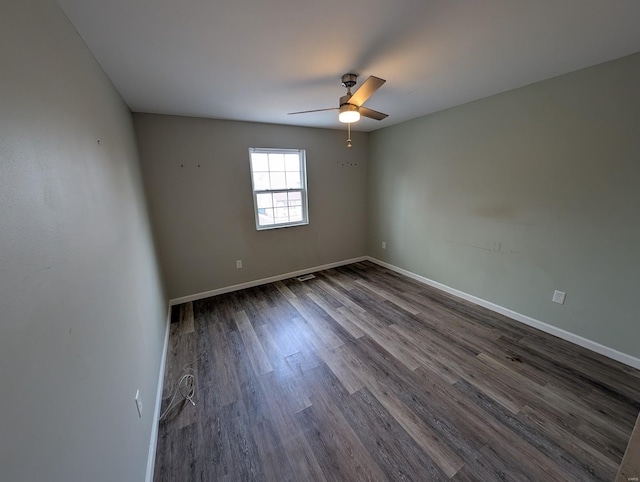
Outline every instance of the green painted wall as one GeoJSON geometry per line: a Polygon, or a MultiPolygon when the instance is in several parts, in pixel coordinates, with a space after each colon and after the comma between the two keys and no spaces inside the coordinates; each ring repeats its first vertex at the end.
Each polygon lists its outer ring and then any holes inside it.
{"type": "Polygon", "coordinates": [[[640,53],[373,132],[371,136],[368,188],[369,255],[636,357],[640,356],[640,184],[640,53]],[[568,292],[565,306],[550,302],[554,289],[568,292]],[[387,241],[387,250],[381,250],[381,241],[387,241]]]}
{"type": "Polygon", "coordinates": [[[0,481],[31,482],[142,482],[145,478],[156,395],[166,329],[167,304],[148,217],[131,113],[55,0],[5,0],[0,9],[0,295],[0,481]],[[140,418],[133,402],[138,389],[145,408],[140,418]]]}

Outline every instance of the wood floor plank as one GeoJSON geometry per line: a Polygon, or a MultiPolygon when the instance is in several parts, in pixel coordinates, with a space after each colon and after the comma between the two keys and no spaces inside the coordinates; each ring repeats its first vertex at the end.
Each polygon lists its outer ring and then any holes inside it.
{"type": "Polygon", "coordinates": [[[551,384],[544,386],[541,397],[533,398],[529,400],[528,405],[546,414],[554,414],[555,418],[562,417],[576,421],[581,425],[586,425],[595,428],[605,435],[604,438],[612,441],[617,440],[622,444],[629,435],[628,431],[623,429],[623,424],[619,423],[615,423],[607,413],[601,413],[591,409],[584,403],[583,399],[561,389],[551,384]]]}
{"type": "MultiPolygon", "coordinates": [[[[536,473],[559,474],[554,477],[536,480],[593,480],[593,470],[565,451],[551,440],[520,419],[480,392],[463,379],[455,384],[458,389],[474,400],[476,404],[492,416],[511,429],[513,435],[507,432],[509,436],[491,443],[495,445],[491,448],[492,452],[499,448],[506,451],[518,446],[522,458],[523,466],[528,473],[536,473]],[[535,466],[528,466],[523,463],[535,461],[535,466]]],[[[513,453],[518,456],[518,451],[513,453]]]]}
{"type": "Polygon", "coordinates": [[[166,409],[175,391],[174,383],[186,371],[195,375],[195,406],[179,398],[177,408],[159,424],[154,480],[294,481],[357,480],[549,481],[554,480],[612,481],[640,409],[640,372],[377,265],[365,261],[316,273],[312,281],[284,280],[173,307],[161,406],[166,409]]]}
{"type": "Polygon", "coordinates": [[[482,453],[478,452],[467,460],[465,466],[450,479],[453,482],[503,482],[507,481],[512,482],[519,482],[519,479],[511,479],[506,472],[498,468],[492,466],[482,453]]]}
{"type": "Polygon", "coordinates": [[[316,295],[312,292],[308,293],[308,297],[327,313],[330,317],[342,326],[352,337],[357,339],[364,335],[364,333],[357,325],[352,322],[335,308],[325,303],[321,297],[316,295]]]}
{"type": "Polygon", "coordinates": [[[343,290],[349,291],[353,288],[354,282],[358,277],[354,277],[341,267],[331,270],[327,270],[325,273],[329,274],[331,284],[338,286],[343,290]]]}
{"type": "Polygon", "coordinates": [[[441,438],[438,432],[425,422],[408,407],[397,397],[386,390],[379,385],[369,387],[373,395],[377,400],[393,417],[396,421],[416,443],[428,455],[447,477],[452,477],[465,464],[464,460],[460,457],[446,444],[441,443],[441,438]]]}
{"type": "Polygon", "coordinates": [[[629,426],[637,417],[640,412],[640,404],[633,401],[624,401],[610,396],[610,391],[605,389],[593,388],[587,396],[582,397],[582,401],[592,410],[596,412],[605,414],[614,424],[618,424],[627,431],[629,426]]]}
{"type": "Polygon", "coordinates": [[[399,295],[405,296],[408,293],[416,293],[424,289],[425,285],[402,275],[381,267],[369,261],[355,263],[350,265],[358,274],[359,278],[383,286],[387,289],[399,295]]]}
{"type": "Polygon", "coordinates": [[[337,336],[322,320],[321,318],[315,317],[311,318],[311,320],[303,317],[298,317],[293,320],[294,323],[317,352],[329,350],[341,345],[345,342],[337,336]]]}
{"type": "Polygon", "coordinates": [[[439,377],[434,375],[425,368],[421,367],[414,372],[417,377],[421,377],[422,397],[432,401],[435,406],[445,410],[441,417],[446,417],[449,421],[456,420],[460,426],[464,427],[463,438],[470,445],[469,449],[463,451],[466,460],[473,456],[475,450],[479,449],[492,439],[499,438],[503,439],[508,438],[509,427],[503,424],[499,419],[492,417],[487,417],[486,413],[470,398],[455,387],[439,377]]]}
{"type": "Polygon", "coordinates": [[[194,323],[193,302],[187,302],[180,306],[179,331],[181,335],[195,332],[194,323]]]}
{"type": "Polygon", "coordinates": [[[263,472],[258,449],[247,421],[246,409],[243,401],[239,400],[219,409],[215,416],[216,420],[214,425],[216,429],[215,436],[216,443],[214,447],[217,451],[217,462],[213,466],[215,477],[209,480],[243,480],[250,481],[263,479],[263,472]],[[238,453],[243,455],[238,457],[238,453]]]}
{"type": "Polygon", "coordinates": [[[364,338],[355,343],[351,343],[351,365],[353,370],[379,402],[393,417],[445,474],[450,477],[458,471],[464,464],[464,460],[447,444],[442,442],[442,434],[424,420],[430,420],[432,417],[420,417],[401,399],[396,394],[402,397],[400,377],[399,372],[407,368],[395,366],[389,363],[380,362],[380,358],[384,356],[376,347],[372,345],[364,338]],[[381,373],[388,374],[390,378],[380,377],[381,373]]]}
{"type": "MultiPolygon", "coordinates": [[[[595,387],[607,389],[611,391],[611,395],[626,402],[631,402],[640,398],[640,379],[635,377],[631,377],[624,373],[617,371],[611,371],[608,366],[587,356],[582,356],[578,362],[584,372],[583,376],[595,387]]],[[[524,346],[532,347],[539,351],[543,352],[546,357],[565,367],[576,365],[576,360],[561,350],[550,348],[546,337],[527,335],[519,343],[524,346]]]]}
{"type": "Polygon", "coordinates": [[[275,341],[278,345],[281,352],[285,357],[302,351],[308,352],[313,350],[313,346],[308,342],[303,333],[299,330],[294,320],[301,315],[296,311],[294,316],[290,317],[288,313],[284,317],[279,310],[270,310],[268,313],[268,322],[265,326],[275,341]]]}
{"type": "Polygon", "coordinates": [[[388,325],[396,324],[399,319],[410,313],[398,307],[384,298],[356,283],[350,291],[350,296],[361,306],[362,306],[369,315],[375,316],[378,322],[388,325]]]}
{"type": "Polygon", "coordinates": [[[229,335],[230,335],[223,324],[214,322],[210,324],[206,333],[203,333],[203,337],[208,337],[211,341],[210,351],[200,352],[204,354],[200,362],[201,371],[200,369],[198,380],[199,386],[211,386],[216,388],[217,406],[224,406],[236,401],[241,398],[240,391],[240,383],[236,368],[233,362],[234,359],[229,342],[229,335]]]}
{"type": "Polygon", "coordinates": [[[356,480],[377,481],[386,480],[385,475],[348,423],[339,407],[322,385],[320,379],[323,373],[318,373],[319,367],[309,372],[305,382],[311,389],[312,406],[298,413],[297,416],[308,440],[326,477],[336,480],[356,480]]]}
{"type": "Polygon", "coordinates": [[[312,404],[298,377],[294,374],[287,377],[277,377],[274,372],[263,375],[261,378],[261,383],[270,383],[271,391],[276,392],[283,407],[291,413],[296,413],[308,407],[312,404]]]}
{"type": "Polygon", "coordinates": [[[578,396],[586,396],[595,388],[586,380],[582,380],[580,370],[572,371],[571,367],[564,367],[549,359],[543,354],[512,340],[501,338],[496,343],[503,347],[506,353],[521,361],[532,369],[543,375],[545,380],[549,383],[556,384],[573,393],[578,396]]]}
{"type": "Polygon", "coordinates": [[[619,463],[591,446],[580,438],[541,416],[533,409],[527,406],[522,410],[518,416],[534,427],[536,431],[559,446],[568,453],[585,466],[587,471],[591,473],[594,480],[608,481],[612,480],[617,470],[619,463]]]}
{"type": "Polygon", "coordinates": [[[372,387],[374,395],[390,393],[395,394],[399,402],[405,406],[425,424],[425,428],[438,440],[440,448],[444,453],[456,455],[451,460],[465,460],[483,445],[487,438],[485,433],[477,429],[476,424],[468,423],[465,416],[461,416],[461,412],[452,410],[451,400],[447,397],[440,399],[437,393],[428,387],[417,373],[420,370],[410,371],[400,368],[392,357],[387,357],[373,344],[366,345],[366,340],[359,340],[357,349],[362,349],[361,356],[365,357],[367,363],[363,365],[373,376],[374,383],[380,388],[372,387]],[[405,390],[407,386],[414,387],[409,391],[405,390]]]}
{"type": "Polygon", "coordinates": [[[293,369],[279,348],[277,343],[266,326],[256,327],[256,333],[274,370],[264,375],[272,379],[274,383],[278,383],[281,388],[281,393],[283,394],[284,402],[289,404],[291,411],[295,413],[311,405],[310,400],[302,388],[299,377],[298,371],[293,369]]]}
{"type": "MultiPolygon", "coordinates": [[[[589,372],[596,373],[605,370],[601,378],[608,379],[612,377],[618,379],[624,384],[634,386],[637,381],[640,381],[640,371],[632,367],[593,351],[587,350],[576,350],[575,345],[568,341],[538,330],[529,330],[523,339],[528,341],[537,343],[543,346],[553,345],[557,347],[559,352],[567,358],[568,354],[573,353],[578,359],[577,364],[588,368],[589,372]],[[613,368],[613,372],[606,371],[613,368]]],[[[570,356],[567,361],[571,363],[570,356]]],[[[636,392],[640,389],[636,387],[636,392]]]]}
{"type": "Polygon", "coordinates": [[[198,480],[196,465],[196,461],[200,448],[198,445],[199,440],[196,434],[198,429],[196,425],[190,425],[185,427],[176,429],[174,434],[169,438],[166,432],[164,435],[166,443],[161,445],[165,450],[157,453],[157,460],[160,465],[154,472],[154,482],[172,482],[176,480],[198,480]]]}
{"type": "Polygon", "coordinates": [[[296,481],[295,477],[287,456],[287,453],[273,424],[269,420],[252,426],[252,434],[257,447],[266,482],[296,481]]]}
{"type": "Polygon", "coordinates": [[[300,426],[295,418],[296,415],[291,413],[280,404],[275,392],[270,389],[269,380],[262,378],[261,382],[264,390],[267,395],[267,401],[270,408],[271,418],[285,450],[294,475],[294,480],[308,481],[315,480],[322,482],[327,481],[315,455],[308,443],[300,426]]]}
{"type": "Polygon", "coordinates": [[[435,463],[424,453],[420,447],[385,408],[377,400],[366,387],[352,394],[348,393],[341,382],[324,366],[320,366],[314,370],[312,381],[321,384],[324,389],[339,406],[343,415],[362,443],[367,448],[389,480],[432,480],[436,481],[448,479],[435,463]]]}
{"type": "Polygon", "coordinates": [[[346,416],[351,426],[385,473],[389,480],[396,481],[421,481],[425,480],[434,481],[445,480],[449,478],[384,407],[368,389],[364,388],[356,393],[345,406],[346,416]]]}
{"type": "Polygon", "coordinates": [[[306,371],[324,363],[320,357],[316,353],[314,349],[310,351],[301,351],[288,356],[286,358],[288,364],[299,376],[303,377],[306,371]]]}
{"type": "Polygon", "coordinates": [[[527,326],[480,306],[437,289],[426,285],[420,293],[424,300],[429,300],[433,308],[443,310],[456,316],[462,316],[470,322],[486,326],[499,331],[503,336],[508,335],[514,339],[520,339],[532,331],[527,326]]]}
{"type": "Polygon", "coordinates": [[[333,297],[342,305],[348,308],[353,311],[362,313],[366,311],[365,309],[356,303],[345,293],[340,291],[326,281],[324,277],[319,279],[316,285],[319,289],[324,291],[327,294],[333,297]]]}
{"type": "Polygon", "coordinates": [[[415,348],[412,344],[385,325],[378,322],[367,314],[359,314],[353,313],[345,308],[339,308],[338,311],[353,322],[357,326],[362,330],[367,332],[367,336],[373,340],[395,357],[411,370],[418,368],[422,363],[426,361],[422,355],[415,348]]]}
{"type": "Polygon", "coordinates": [[[336,297],[322,289],[322,279],[318,277],[313,277],[315,278],[300,283],[298,286],[298,290],[294,290],[294,293],[299,292],[304,293],[305,296],[312,294],[317,298],[321,300],[323,304],[329,306],[334,309],[343,305],[336,297]]]}
{"type": "Polygon", "coordinates": [[[480,452],[498,474],[502,474],[507,480],[536,482],[541,481],[556,481],[577,482],[590,479],[579,478],[549,463],[544,456],[525,442],[518,439],[512,439],[495,446],[491,443],[487,444],[480,452]]]}
{"type": "MultiPolygon", "coordinates": [[[[496,344],[496,340],[503,336],[502,332],[473,322],[451,313],[447,310],[442,310],[435,307],[424,309],[415,317],[418,321],[426,325],[425,328],[431,330],[431,337],[436,334],[455,342],[459,348],[478,353],[484,352],[499,357],[506,355],[503,347],[496,344]]],[[[401,326],[411,325],[415,325],[415,321],[408,319],[402,319],[397,324],[401,326]]]]}
{"type": "Polygon", "coordinates": [[[263,390],[250,359],[250,355],[246,349],[237,326],[233,320],[228,320],[224,323],[219,324],[224,327],[225,338],[228,345],[228,356],[236,377],[235,381],[239,393],[238,400],[243,402],[244,416],[243,420],[250,426],[261,423],[269,419],[270,414],[266,399],[266,395],[263,390]]]}
{"type": "Polygon", "coordinates": [[[397,306],[414,315],[418,314],[420,310],[410,303],[393,294],[389,291],[372,283],[367,282],[363,280],[357,280],[356,283],[368,290],[389,301],[397,306]]]}
{"type": "Polygon", "coordinates": [[[348,355],[349,349],[343,345],[332,350],[323,353],[323,358],[326,364],[337,378],[339,379],[345,389],[349,394],[353,394],[359,390],[364,386],[360,377],[354,372],[348,355]]]}
{"type": "Polygon", "coordinates": [[[255,332],[261,346],[273,370],[272,370],[278,378],[285,378],[294,375],[294,372],[288,363],[284,354],[281,350],[279,345],[272,335],[266,324],[255,328],[255,332]]]}
{"type": "MultiPolygon", "coordinates": [[[[526,403],[530,392],[525,392],[527,385],[517,385],[517,391],[506,369],[498,370],[493,366],[483,362],[482,354],[472,358],[467,358],[451,356],[445,352],[446,348],[439,351],[430,349],[428,343],[414,341],[418,335],[395,324],[392,328],[406,340],[421,351],[422,356],[428,359],[423,365],[444,376],[448,375],[450,381],[457,376],[468,380],[514,413],[518,412],[526,403]],[[432,354],[439,354],[442,359],[433,359],[432,354]],[[453,372],[447,372],[446,368],[450,368],[453,372]]],[[[434,338],[429,339],[434,342],[434,338]]]]}
{"type": "Polygon", "coordinates": [[[421,365],[436,373],[453,384],[464,375],[464,370],[447,356],[443,356],[440,348],[425,337],[415,336],[419,334],[396,325],[392,325],[390,328],[398,333],[403,338],[410,341],[421,356],[421,365]]]}
{"type": "Polygon", "coordinates": [[[389,324],[382,322],[374,315],[365,311],[354,311],[344,306],[336,309],[337,311],[351,322],[355,326],[365,333],[370,334],[375,331],[383,330],[390,325],[389,324]]]}
{"type": "Polygon", "coordinates": [[[254,370],[257,376],[273,371],[273,369],[251,324],[245,312],[243,310],[236,313],[235,318],[234,318],[248,354],[254,370]]]}

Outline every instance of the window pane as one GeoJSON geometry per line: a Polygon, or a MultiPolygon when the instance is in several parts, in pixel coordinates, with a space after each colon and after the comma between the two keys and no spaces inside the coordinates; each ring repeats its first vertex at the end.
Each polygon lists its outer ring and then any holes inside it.
{"type": "Polygon", "coordinates": [[[280,209],[276,209],[275,212],[275,217],[274,219],[275,223],[288,223],[289,221],[288,210],[287,208],[284,208],[280,209]]]}
{"type": "Polygon", "coordinates": [[[285,173],[283,172],[271,172],[271,189],[286,189],[286,182],[285,173]]]}
{"type": "Polygon", "coordinates": [[[268,171],[268,159],[267,154],[263,153],[251,153],[252,171],[268,171]]]}
{"type": "Polygon", "coordinates": [[[257,194],[257,202],[258,208],[268,208],[273,207],[272,197],[272,193],[259,193],[261,194],[257,194]]]}
{"type": "Polygon", "coordinates": [[[276,207],[281,206],[286,206],[287,204],[287,193],[285,192],[281,192],[279,193],[273,193],[273,200],[276,207]]]}
{"type": "Polygon", "coordinates": [[[289,171],[300,171],[300,166],[299,155],[297,154],[285,154],[285,162],[286,170],[289,171]]]}
{"type": "Polygon", "coordinates": [[[272,225],[274,224],[273,213],[273,209],[269,208],[262,210],[259,211],[258,215],[259,225],[261,226],[272,225]],[[260,212],[263,211],[265,212],[260,212]]]}
{"type": "Polygon", "coordinates": [[[288,197],[289,205],[291,206],[298,205],[302,205],[301,192],[290,192],[289,194],[288,192],[288,197]]]}
{"type": "Polygon", "coordinates": [[[254,185],[255,183],[254,190],[269,190],[270,186],[269,173],[262,172],[254,173],[254,185]]]}
{"type": "Polygon", "coordinates": [[[302,221],[303,219],[301,206],[297,206],[299,207],[293,207],[289,209],[290,219],[291,222],[302,221]]]}
{"type": "Polygon", "coordinates": [[[272,171],[285,171],[284,155],[280,153],[269,153],[269,169],[272,171]]]}
{"type": "Polygon", "coordinates": [[[276,222],[288,222],[288,211],[287,192],[283,193],[273,193],[274,203],[274,215],[276,222]]]}
{"type": "Polygon", "coordinates": [[[298,171],[296,172],[287,172],[286,175],[286,187],[289,189],[297,189],[301,187],[300,176],[300,172],[298,171]]]}

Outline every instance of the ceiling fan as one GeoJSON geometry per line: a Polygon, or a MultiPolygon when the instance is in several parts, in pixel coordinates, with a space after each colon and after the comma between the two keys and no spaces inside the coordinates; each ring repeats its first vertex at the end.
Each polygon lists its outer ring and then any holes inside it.
{"type": "Polygon", "coordinates": [[[339,110],[339,120],[344,123],[349,123],[356,122],[363,116],[377,120],[382,120],[389,115],[361,106],[365,101],[387,81],[371,75],[353,94],[350,89],[357,83],[357,74],[347,73],[342,76],[341,80],[342,84],[347,90],[347,94],[341,97],[339,103],[339,107],[293,112],[289,113],[289,115],[335,110],[339,110]]]}
{"type": "Polygon", "coordinates": [[[339,121],[348,124],[349,130],[349,134],[347,142],[347,147],[351,147],[350,130],[350,124],[359,121],[361,116],[371,118],[379,121],[385,119],[388,115],[362,106],[386,81],[386,80],[373,76],[369,76],[367,80],[352,94],[351,89],[357,82],[357,74],[351,73],[347,73],[342,76],[341,81],[342,85],[347,89],[347,94],[341,97],[339,101],[339,107],[294,112],[288,113],[291,115],[317,112],[335,110],[339,110],[339,121]]]}

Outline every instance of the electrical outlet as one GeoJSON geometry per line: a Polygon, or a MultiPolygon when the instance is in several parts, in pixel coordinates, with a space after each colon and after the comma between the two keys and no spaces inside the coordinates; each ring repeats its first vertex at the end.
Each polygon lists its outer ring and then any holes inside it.
{"type": "Polygon", "coordinates": [[[552,299],[552,301],[560,304],[564,304],[566,296],[566,293],[561,291],[555,290],[552,299]]]}
{"type": "Polygon", "coordinates": [[[241,269],[243,266],[242,260],[236,260],[236,267],[237,269],[241,269]]]}
{"type": "Polygon", "coordinates": [[[382,248],[382,249],[386,249],[386,242],[384,241],[383,240],[381,244],[382,248]]]}
{"type": "Polygon", "coordinates": [[[140,418],[142,417],[143,404],[140,395],[139,390],[136,391],[135,401],[137,410],[140,418]]]}

